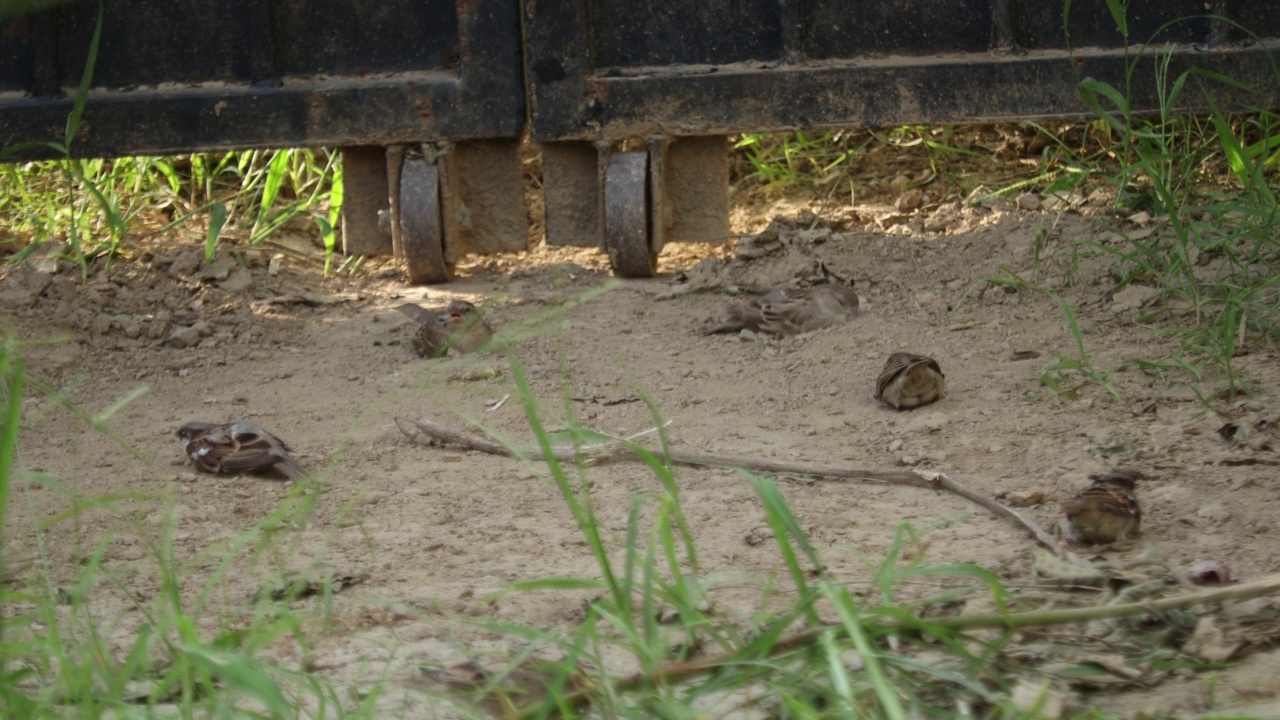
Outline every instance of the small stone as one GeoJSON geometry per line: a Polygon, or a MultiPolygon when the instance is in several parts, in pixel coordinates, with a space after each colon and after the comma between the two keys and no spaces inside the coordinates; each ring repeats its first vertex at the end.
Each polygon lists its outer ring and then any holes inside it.
{"type": "Polygon", "coordinates": [[[30,262],[31,267],[36,273],[44,275],[51,275],[56,274],[60,271],[62,263],[58,257],[50,255],[38,258],[30,262]]]}
{"type": "MultiPolygon", "coordinates": [[[[268,275],[274,277],[279,275],[285,257],[282,253],[278,253],[273,255],[268,264],[268,275]]],[[[382,214],[381,216],[382,211],[380,211],[379,217],[381,221],[382,214]]]]}
{"type": "Polygon", "coordinates": [[[904,191],[895,202],[895,208],[900,212],[909,212],[920,208],[923,203],[924,195],[922,191],[915,188],[904,191]]]}
{"type": "Polygon", "coordinates": [[[171,263],[168,272],[171,277],[188,277],[194,274],[200,266],[203,256],[202,251],[196,250],[192,250],[187,252],[178,254],[171,263]]]}
{"type": "Polygon", "coordinates": [[[1039,210],[1042,205],[1041,199],[1035,193],[1024,193],[1019,195],[1016,202],[1021,209],[1032,211],[1039,210]]]}
{"type": "Polygon", "coordinates": [[[219,283],[219,287],[228,293],[239,294],[246,292],[253,284],[252,274],[247,269],[241,268],[235,268],[226,279],[219,283]]]}
{"type": "Polygon", "coordinates": [[[104,335],[110,332],[113,326],[117,324],[115,318],[104,313],[99,313],[94,319],[91,326],[91,331],[96,335],[104,335]]]}
{"type": "Polygon", "coordinates": [[[1196,513],[1197,518],[1203,519],[1212,525],[1217,525],[1225,522],[1232,518],[1232,513],[1220,503],[1211,503],[1200,508],[1196,513]]]}
{"type": "Polygon", "coordinates": [[[1119,312],[1132,309],[1139,309],[1159,293],[1155,288],[1132,284],[1113,295],[1112,312],[1119,312]]]}
{"type": "Polygon", "coordinates": [[[1045,502],[1046,497],[1045,492],[1041,490],[1019,490],[1007,493],[1005,498],[1009,505],[1016,507],[1027,507],[1045,502]]]}
{"type": "Polygon", "coordinates": [[[200,339],[200,332],[193,327],[176,327],[165,341],[164,344],[168,346],[180,349],[190,347],[198,343],[200,339]]]}
{"type": "Polygon", "coordinates": [[[226,280],[235,266],[235,262],[229,255],[221,255],[206,263],[205,262],[200,273],[201,278],[220,282],[226,280]]]}
{"type": "Polygon", "coordinates": [[[744,536],[744,541],[747,545],[754,546],[759,545],[775,537],[774,532],[768,526],[760,526],[752,529],[744,536]]]}

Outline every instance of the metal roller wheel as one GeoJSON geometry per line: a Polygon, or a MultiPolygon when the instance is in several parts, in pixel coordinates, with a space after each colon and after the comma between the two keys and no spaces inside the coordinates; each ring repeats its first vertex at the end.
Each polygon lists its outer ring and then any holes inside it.
{"type": "Polygon", "coordinates": [[[654,276],[657,268],[657,254],[651,245],[650,212],[650,198],[648,176],[648,151],[615,152],[608,158],[604,182],[604,206],[603,245],[614,273],[619,276],[637,278],[654,276]]]}
{"type": "Polygon", "coordinates": [[[398,213],[401,245],[411,284],[431,284],[447,282],[450,278],[444,255],[443,234],[440,205],[440,184],[438,167],[417,153],[405,155],[400,175],[398,213]]]}

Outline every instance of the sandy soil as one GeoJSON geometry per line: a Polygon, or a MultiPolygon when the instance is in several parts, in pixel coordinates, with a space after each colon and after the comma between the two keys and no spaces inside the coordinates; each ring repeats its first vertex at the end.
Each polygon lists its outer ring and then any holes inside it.
{"type": "MultiPolygon", "coordinates": [[[[28,396],[20,464],[30,472],[17,484],[5,550],[11,558],[34,553],[55,587],[71,585],[101,543],[103,583],[90,591],[111,642],[124,649],[140,621],[132,604],[153,602],[158,588],[151,539],[173,518],[174,557],[191,593],[216,576],[207,629],[250,613],[246,599],[272,577],[322,564],[364,579],[334,597],[332,630],[314,633],[308,649],[286,639],[266,650],[267,657],[354,685],[405,672],[409,663],[500,662],[522,646],[466,625],[468,616],[558,629],[580,619],[583,593],[512,594],[490,604],[480,600],[517,580],[597,574],[590,552],[544,466],[470,451],[415,444],[394,419],[426,417],[462,427],[472,422],[518,443],[531,437],[505,353],[459,360],[420,360],[409,351],[410,322],[392,309],[406,299],[439,306],[456,297],[478,302],[525,372],[549,429],[564,428],[567,408],[587,427],[625,437],[654,425],[641,393],[653,398],[675,445],[758,456],[945,473],[989,495],[1039,489],[1045,500],[1026,511],[1047,527],[1059,522],[1060,505],[1095,473],[1121,463],[1141,468],[1154,479],[1140,488],[1145,530],[1137,542],[1100,553],[1121,561],[1149,550],[1178,568],[1206,558],[1224,561],[1245,581],[1277,570],[1275,458],[1267,432],[1279,362],[1270,347],[1249,346],[1236,362],[1260,393],[1250,401],[1215,405],[1251,431],[1251,442],[1227,442],[1217,431],[1228,419],[1207,411],[1176,370],[1169,386],[1157,375],[1126,366],[1111,377],[1119,399],[1092,383],[1063,398],[1037,380],[1057,354],[1076,355],[1060,306],[1042,294],[985,286],[1004,266],[1033,282],[1059,289],[1080,316],[1092,362],[1105,370],[1129,358],[1167,358],[1177,339],[1131,324],[1150,292],[1138,287],[1112,294],[1107,257],[1074,258],[1075,240],[1115,241],[1116,220],[1090,205],[1029,211],[998,201],[976,209],[950,204],[902,214],[887,208],[844,208],[833,223],[775,225],[774,241],[751,244],[763,257],[735,260],[732,247],[669,247],[660,279],[621,282],[604,295],[566,306],[609,279],[603,256],[593,251],[538,249],[524,255],[470,260],[457,283],[425,289],[404,287],[394,272],[369,267],[354,278],[322,277],[311,264],[288,258],[275,276],[267,270],[271,251],[244,251],[245,268],[224,257],[204,264],[196,247],[156,245],[82,281],[77,270],[27,264],[3,271],[0,311],[22,339],[63,339],[25,348],[29,371],[105,422],[138,456],[38,393],[28,396]],[[281,479],[198,475],[185,460],[173,432],[186,420],[255,419],[288,440],[324,483],[306,523],[276,529],[267,553],[240,552],[224,573],[219,565],[229,543],[274,511],[292,488],[281,479]],[[849,324],[790,339],[703,337],[698,330],[722,311],[725,285],[766,286],[789,281],[817,260],[855,280],[871,309],[849,324]],[[938,404],[904,414],[877,406],[871,390],[887,355],[901,349],[935,356],[948,377],[949,395],[938,404]],[[36,529],[87,496],[114,500],[36,529]]],[[[919,531],[926,564],[978,561],[1014,585],[1034,584],[1027,535],[961,498],[908,488],[783,478],[780,487],[835,578],[860,587],[904,521],[919,531]]],[[[758,608],[757,581],[781,570],[776,545],[757,541],[765,519],[753,489],[733,470],[684,467],[677,474],[705,572],[739,578],[711,591],[719,613],[744,619],[758,608]]],[[[1277,653],[1263,650],[1224,674],[1212,692],[1204,674],[1175,674],[1150,687],[1068,695],[1078,705],[1098,703],[1124,714],[1159,706],[1190,713],[1217,703],[1255,702],[1279,691],[1277,653]]],[[[590,468],[591,498],[616,547],[634,495],[662,489],[642,464],[620,463],[590,468]]],[[[386,708],[410,718],[451,712],[433,699],[397,694],[386,708]]],[[[801,215],[806,208],[739,208],[737,223],[758,229],[768,217],[801,215]]]]}

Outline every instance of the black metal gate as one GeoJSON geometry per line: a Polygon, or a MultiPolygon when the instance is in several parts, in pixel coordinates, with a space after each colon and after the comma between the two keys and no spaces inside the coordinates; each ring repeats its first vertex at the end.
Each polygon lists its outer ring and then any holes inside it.
{"type": "MultiPolygon", "coordinates": [[[[1087,75],[1125,88],[1126,64],[1140,48],[1129,48],[1104,0],[1076,0],[1064,25],[1063,2],[1050,0],[684,0],[639,9],[627,0],[572,0],[526,3],[526,60],[530,82],[531,136],[542,142],[548,242],[603,245],[619,273],[651,275],[657,254],[666,240],[714,240],[727,234],[727,134],[750,131],[1002,120],[1087,114],[1076,86],[1087,75]],[[554,192],[558,187],[597,188],[593,214],[582,212],[581,193],[554,192]]],[[[1131,0],[1126,18],[1129,44],[1155,43],[1144,50],[1150,56],[1171,52],[1170,78],[1195,65],[1260,88],[1260,96],[1216,86],[1216,97],[1223,107],[1277,107],[1280,85],[1273,63],[1279,58],[1280,15],[1267,0],[1131,0]],[[1250,28],[1262,42],[1231,23],[1250,28]],[[1210,20],[1208,12],[1230,16],[1210,20]]],[[[1149,111],[1159,107],[1153,63],[1140,63],[1131,77],[1134,108],[1149,111]]],[[[1204,101],[1187,92],[1183,101],[1204,101]]]]}
{"type": "MultiPolygon", "coordinates": [[[[264,147],[323,146],[343,148],[345,180],[343,249],[350,254],[400,253],[407,259],[411,282],[445,281],[449,265],[464,253],[523,249],[526,244],[518,142],[526,124],[520,18],[518,0],[132,0],[107,3],[90,98],[72,152],[86,157],[264,147]],[[396,211],[392,238],[379,232],[377,213],[391,203],[396,211]]],[[[61,141],[98,17],[98,3],[77,2],[0,23],[0,148],[30,142],[61,141]]]]}
{"type": "MultiPolygon", "coordinates": [[[[344,249],[350,254],[399,253],[408,261],[411,282],[443,281],[460,254],[523,249],[525,240],[518,146],[525,129],[542,144],[548,242],[601,246],[622,275],[650,276],[664,242],[722,239],[727,233],[727,137],[734,132],[1084,115],[1076,86],[1087,75],[1124,87],[1128,64],[1144,43],[1148,59],[1169,52],[1171,74],[1199,65],[1260,89],[1255,95],[1218,85],[1214,95],[1223,107],[1277,107],[1280,85],[1273,63],[1280,58],[1280,16],[1267,0],[1131,0],[1125,39],[1104,0],[1075,0],[1064,24],[1062,2],[1038,0],[670,0],[643,7],[623,0],[123,0],[107,4],[93,92],[72,152],[82,155],[154,154],[213,149],[320,145],[342,147],[345,161],[344,249]],[[392,239],[378,234],[377,212],[390,206],[392,239]]],[[[97,17],[98,4],[78,2],[0,23],[0,146],[60,140],[97,17]]],[[[1130,94],[1137,109],[1155,109],[1158,94],[1150,61],[1131,74],[1130,94]]]]}

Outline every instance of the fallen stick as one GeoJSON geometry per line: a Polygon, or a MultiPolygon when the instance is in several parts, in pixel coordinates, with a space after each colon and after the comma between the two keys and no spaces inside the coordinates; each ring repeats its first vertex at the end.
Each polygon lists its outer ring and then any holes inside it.
{"type": "MultiPolygon", "coordinates": [[[[928,621],[932,627],[960,632],[980,628],[1011,629],[1029,627],[1045,627],[1098,620],[1157,614],[1175,610],[1273,595],[1280,590],[1280,574],[1274,574],[1255,581],[1238,585],[1204,590],[1166,598],[1119,605],[1081,608],[1038,610],[1022,613],[932,618],[928,621]]],[[[661,664],[653,673],[637,673],[615,681],[612,686],[615,693],[642,686],[676,682],[716,671],[722,667],[744,661],[732,652],[696,660],[661,664]]],[[[763,654],[769,657],[812,645],[824,633],[842,631],[841,625],[822,625],[782,637],[763,654]]],[[[895,629],[912,630],[915,625],[902,621],[887,621],[873,626],[885,632],[895,629]]],[[[569,699],[577,699],[573,693],[569,699]]]]}
{"type": "MultiPolygon", "coordinates": [[[[996,515],[1012,522],[1029,532],[1038,543],[1059,557],[1066,557],[1067,553],[1058,541],[1031,519],[983,494],[965,487],[943,473],[931,479],[912,471],[882,470],[798,461],[785,461],[717,453],[696,452],[670,448],[665,454],[661,448],[645,447],[646,451],[662,457],[675,464],[737,468],[770,473],[785,473],[850,480],[869,481],[947,491],[974,502],[996,515]]],[[[439,442],[457,445],[491,454],[514,457],[518,454],[506,445],[425,419],[412,421],[412,426],[426,436],[439,442]]],[[[627,446],[620,444],[582,448],[557,448],[552,453],[556,460],[572,462],[581,459],[594,463],[639,459],[627,446]]],[[[526,454],[531,460],[546,460],[539,449],[529,449],[526,454]]],[[[416,434],[406,429],[403,418],[396,417],[395,421],[402,432],[411,438],[416,434]]]]}

